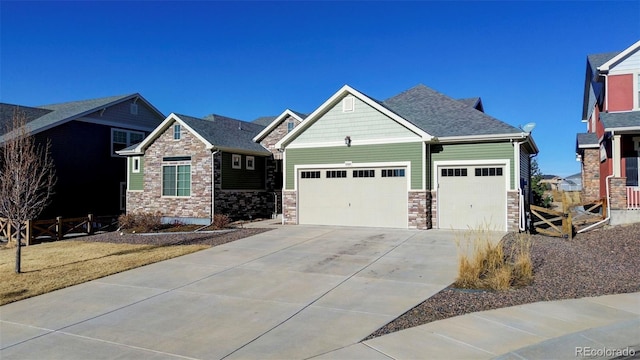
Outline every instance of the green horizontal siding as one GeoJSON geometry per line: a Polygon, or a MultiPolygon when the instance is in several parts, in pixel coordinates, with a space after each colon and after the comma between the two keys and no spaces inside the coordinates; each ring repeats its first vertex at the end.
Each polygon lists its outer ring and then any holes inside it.
{"type": "Polygon", "coordinates": [[[414,143],[399,143],[391,144],[331,147],[317,148],[286,149],[286,189],[293,190],[295,177],[294,170],[295,165],[342,164],[350,160],[356,167],[358,163],[385,162],[394,162],[407,161],[411,163],[411,189],[416,190],[422,189],[422,173],[423,169],[422,152],[423,143],[418,142],[414,143]]]}
{"type": "Polygon", "coordinates": [[[222,189],[235,190],[261,190],[265,189],[265,157],[254,156],[255,165],[253,170],[246,169],[246,159],[247,155],[241,155],[241,169],[232,169],[232,153],[223,152],[222,155],[222,171],[221,175],[222,185],[221,183],[222,189]]]}
{"type": "MultiPolygon", "coordinates": [[[[431,145],[431,169],[433,169],[433,163],[437,161],[476,160],[507,159],[510,161],[510,172],[511,176],[510,180],[511,188],[514,189],[514,152],[512,144],[507,141],[502,143],[486,143],[464,144],[448,144],[444,145],[434,144],[431,145]]],[[[428,172],[428,187],[433,190],[431,171],[428,172]]]]}
{"type": "Polygon", "coordinates": [[[134,157],[130,157],[128,162],[129,164],[129,190],[144,190],[144,157],[139,157],[140,161],[140,170],[138,173],[134,173],[133,170],[134,157]]]}

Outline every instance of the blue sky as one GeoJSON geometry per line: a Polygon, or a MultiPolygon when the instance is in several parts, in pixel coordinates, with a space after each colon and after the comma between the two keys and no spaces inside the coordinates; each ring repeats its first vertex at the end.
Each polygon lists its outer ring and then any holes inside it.
{"type": "Polygon", "coordinates": [[[18,2],[0,1],[0,101],[30,106],[139,92],[162,112],[201,116],[214,113],[250,121],[264,115],[277,115],[287,108],[310,113],[345,83],[380,101],[421,83],[454,98],[481,96],[487,113],[514,126],[535,122],[534,137],[541,151],[538,159],[542,172],[566,176],[581,171],[575,159],[575,133],[587,131],[581,120],[582,96],[587,54],[622,50],[640,39],[640,1],[511,2],[507,1],[385,2],[218,2],[208,1],[186,2],[151,1],[139,2],[18,2]]]}

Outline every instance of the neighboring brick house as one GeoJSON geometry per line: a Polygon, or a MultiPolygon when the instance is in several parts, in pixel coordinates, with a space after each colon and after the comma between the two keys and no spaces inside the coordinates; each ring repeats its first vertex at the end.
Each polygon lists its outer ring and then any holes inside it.
{"type": "Polygon", "coordinates": [[[384,101],[374,99],[348,86],[341,88],[276,144],[275,148],[283,152],[283,223],[288,224],[315,224],[426,229],[430,228],[465,229],[485,226],[500,231],[516,231],[525,227],[530,193],[530,157],[538,152],[531,134],[487,115],[479,98],[455,100],[426,87],[419,85],[384,101]]]}
{"type": "Polygon", "coordinates": [[[251,139],[264,130],[265,126],[217,115],[211,115],[203,119],[183,115],[171,114],[148,136],[141,143],[118,152],[128,158],[127,212],[160,212],[166,222],[176,221],[199,224],[209,224],[213,219],[214,214],[225,214],[234,219],[262,218],[275,216],[278,192],[276,192],[275,165],[271,152],[251,139]]]}
{"type": "Polygon", "coordinates": [[[275,163],[275,183],[274,188],[277,194],[276,213],[281,215],[282,211],[282,187],[283,183],[282,162],[283,157],[281,152],[274,145],[301,123],[306,116],[306,114],[287,109],[283,113],[276,117],[265,117],[255,120],[254,123],[260,123],[266,126],[260,133],[253,138],[253,141],[259,143],[273,154],[273,158],[275,163]]]}
{"type": "Polygon", "coordinates": [[[6,128],[16,110],[25,114],[28,128],[38,144],[51,143],[51,154],[54,161],[57,179],[51,204],[45,209],[39,218],[52,218],[57,216],[70,217],[85,216],[90,213],[97,215],[117,215],[125,211],[126,182],[125,159],[115,153],[116,151],[139,142],[163,121],[165,116],[139,94],[133,94],[31,107],[11,104],[0,103],[0,146],[11,134],[6,134],[6,128]]]}
{"type": "Polygon", "coordinates": [[[623,51],[610,53],[588,55],[584,91],[582,121],[586,123],[587,133],[577,134],[576,151],[582,166],[582,179],[583,197],[585,201],[605,199],[609,193],[611,224],[640,221],[640,191],[638,187],[639,171],[638,160],[640,156],[640,40],[623,51]]]}

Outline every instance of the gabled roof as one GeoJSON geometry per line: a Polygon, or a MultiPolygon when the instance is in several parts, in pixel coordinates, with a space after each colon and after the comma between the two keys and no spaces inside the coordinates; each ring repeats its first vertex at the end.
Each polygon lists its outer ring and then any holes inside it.
{"type": "Polygon", "coordinates": [[[598,148],[599,146],[599,140],[596,134],[594,133],[578,133],[577,136],[577,147],[580,148],[598,148]]]}
{"type": "Polygon", "coordinates": [[[282,113],[276,117],[257,135],[252,139],[256,142],[260,142],[263,139],[281,123],[288,117],[290,116],[296,119],[300,122],[304,120],[306,116],[305,114],[288,109],[287,109],[282,113]]]}
{"type": "Polygon", "coordinates": [[[606,131],[619,130],[631,130],[640,129],[640,111],[628,111],[630,112],[608,113],[601,113],[600,117],[606,131]]]}
{"type": "MultiPolygon", "coordinates": [[[[381,102],[366,95],[347,85],[345,85],[340,89],[313,112],[307,116],[303,122],[295,128],[279,141],[275,145],[276,148],[282,148],[319,119],[322,115],[346,96],[351,95],[355,97],[399,123],[422,138],[425,141],[431,140],[433,136],[413,124],[394,112],[381,102]]],[[[465,106],[461,104],[459,106],[465,106]]]]}
{"type": "MultiPolygon", "coordinates": [[[[48,129],[82,117],[128,100],[136,98],[143,102],[162,119],[165,116],[138,93],[93,99],[38,106],[30,108],[31,119],[28,123],[30,134],[35,134],[48,129]],[[42,109],[38,114],[34,109],[42,109]]],[[[6,122],[4,110],[1,114],[0,124],[6,122]]],[[[4,140],[5,134],[1,133],[0,142],[4,140]]]]}
{"type": "Polygon", "coordinates": [[[621,53],[620,51],[615,51],[617,52],[612,52],[595,54],[591,54],[587,56],[588,63],[589,69],[594,77],[597,74],[598,68],[621,53]]]}
{"type": "Polygon", "coordinates": [[[175,121],[184,127],[204,144],[207,149],[213,150],[232,151],[236,152],[268,156],[272,153],[257,143],[253,142],[252,138],[264,128],[260,125],[240,120],[214,114],[208,115],[205,119],[172,113],[148,136],[139,144],[127,148],[117,152],[119,155],[141,155],[152,142],[157,138],[175,121]]]}
{"type": "Polygon", "coordinates": [[[616,55],[608,60],[604,63],[597,67],[598,71],[602,73],[607,73],[613,65],[614,66],[627,57],[635,52],[640,49],[640,40],[635,43],[621,52],[616,55]]]}
{"type": "Polygon", "coordinates": [[[475,137],[485,135],[521,135],[523,131],[464,104],[423,85],[419,85],[384,101],[383,104],[424,131],[439,138],[454,137],[475,137]]]}

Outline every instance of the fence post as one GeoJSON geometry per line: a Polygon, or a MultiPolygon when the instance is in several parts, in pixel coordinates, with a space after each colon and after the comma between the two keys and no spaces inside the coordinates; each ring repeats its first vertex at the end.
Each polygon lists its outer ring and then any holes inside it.
{"type": "Polygon", "coordinates": [[[26,245],[28,246],[32,244],[32,220],[27,220],[25,223],[25,231],[26,245]]]}
{"type": "Polygon", "coordinates": [[[11,230],[11,223],[10,219],[7,219],[7,224],[6,229],[7,227],[7,233],[8,241],[10,244],[13,240],[13,238],[11,230]]]}
{"type": "Polygon", "coordinates": [[[87,231],[88,235],[92,235],[94,230],[93,229],[94,215],[92,214],[88,214],[88,216],[87,231]]]}
{"type": "Polygon", "coordinates": [[[63,217],[60,216],[56,217],[57,236],[57,240],[62,240],[63,237],[62,218],[63,217]]]}

